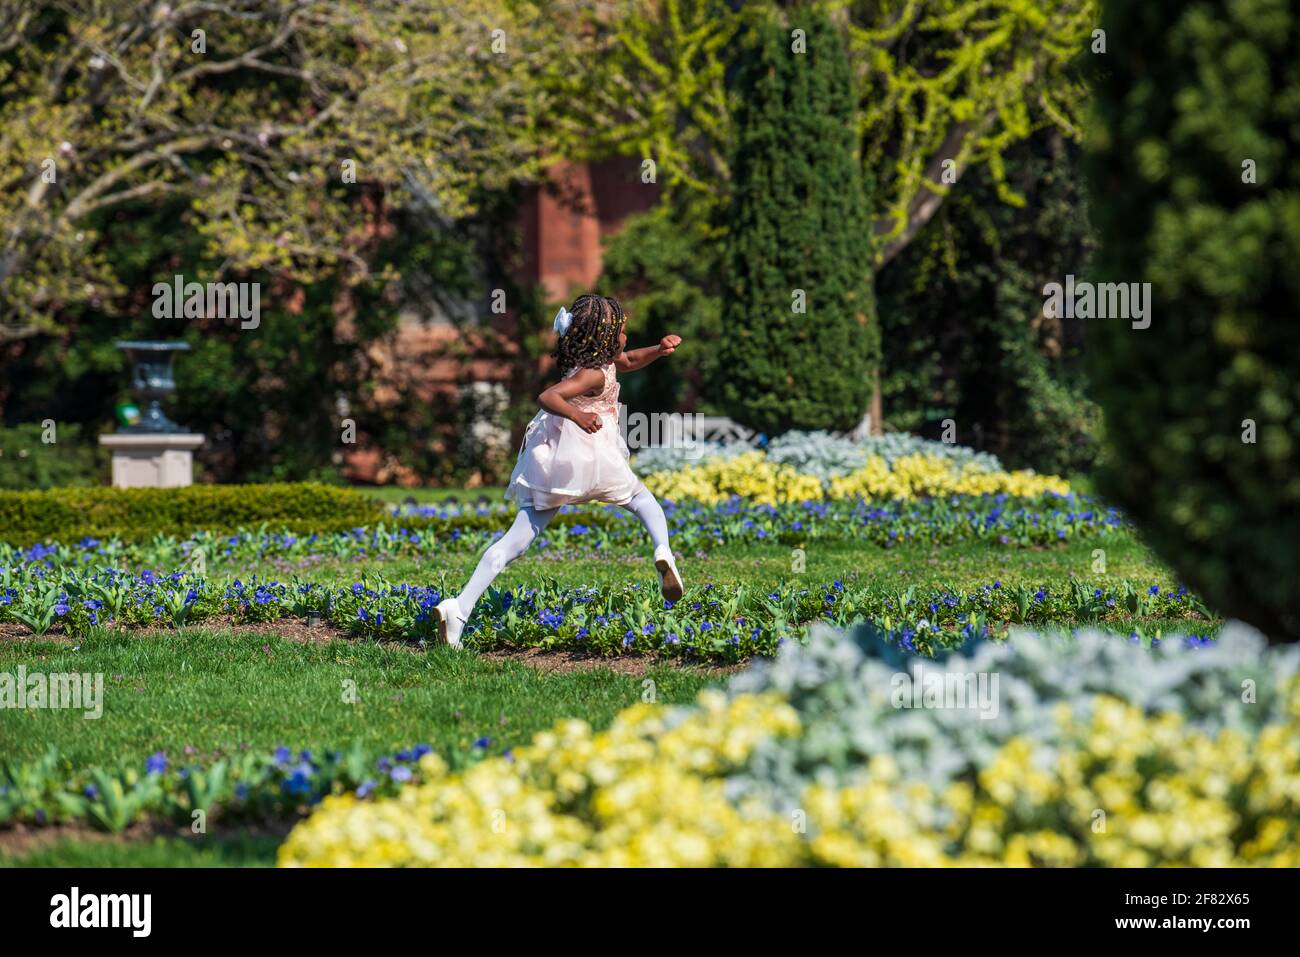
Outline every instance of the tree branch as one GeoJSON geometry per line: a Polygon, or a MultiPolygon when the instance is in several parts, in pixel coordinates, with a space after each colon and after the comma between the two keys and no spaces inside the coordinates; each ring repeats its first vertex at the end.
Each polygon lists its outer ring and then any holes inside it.
{"type": "MultiPolygon", "coordinates": [[[[877,253],[876,271],[889,262],[910,243],[924,226],[931,220],[942,204],[950,187],[961,177],[968,165],[965,160],[956,161],[966,138],[972,130],[971,123],[957,122],[951,126],[939,149],[931,159],[923,175],[922,187],[908,205],[906,224],[901,232],[886,241],[885,246],[877,253]],[[954,160],[952,184],[944,184],[942,180],[945,160],[954,160]]],[[[882,217],[875,222],[874,231],[877,236],[887,236],[894,232],[896,223],[891,217],[882,217]]]]}

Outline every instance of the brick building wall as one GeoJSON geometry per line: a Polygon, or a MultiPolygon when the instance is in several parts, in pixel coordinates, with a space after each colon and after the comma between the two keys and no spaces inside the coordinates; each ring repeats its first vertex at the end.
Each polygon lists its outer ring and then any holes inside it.
{"type": "Polygon", "coordinates": [[[524,259],[517,278],[522,282],[539,284],[550,301],[569,301],[577,291],[591,291],[602,270],[601,240],[619,229],[627,216],[650,209],[658,199],[658,185],[641,183],[639,160],[621,157],[588,164],[561,163],[549,171],[547,184],[530,191],[521,211],[524,259]]]}

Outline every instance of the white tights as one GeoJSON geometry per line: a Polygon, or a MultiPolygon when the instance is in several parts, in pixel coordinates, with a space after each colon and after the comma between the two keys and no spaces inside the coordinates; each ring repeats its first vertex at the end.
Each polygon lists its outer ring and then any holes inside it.
{"type": "MultiPolygon", "coordinates": [[[[465,588],[457,597],[457,603],[462,613],[468,620],[477,601],[507,564],[524,554],[533,541],[558,513],[558,508],[541,510],[524,505],[520,510],[510,528],[485,551],[465,588]]],[[[635,514],[649,533],[656,551],[668,548],[669,539],[666,518],[660,505],[651,492],[643,488],[631,501],[622,506],[635,514]]]]}

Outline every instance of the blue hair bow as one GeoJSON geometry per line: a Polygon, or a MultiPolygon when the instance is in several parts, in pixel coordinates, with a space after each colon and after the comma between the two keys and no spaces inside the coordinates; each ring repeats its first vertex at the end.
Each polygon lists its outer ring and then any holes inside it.
{"type": "Polygon", "coordinates": [[[565,307],[561,306],[554,319],[553,328],[556,333],[562,337],[568,330],[573,320],[573,316],[565,307]]]}

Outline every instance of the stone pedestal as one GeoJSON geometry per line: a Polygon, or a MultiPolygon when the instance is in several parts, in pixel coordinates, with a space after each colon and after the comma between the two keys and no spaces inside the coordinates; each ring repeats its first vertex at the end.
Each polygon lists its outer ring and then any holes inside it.
{"type": "Polygon", "coordinates": [[[101,435],[98,442],[112,451],[112,485],[119,488],[142,487],[182,487],[191,485],[193,480],[193,450],[203,445],[204,436],[199,434],[173,433],[119,433],[101,435]]]}

